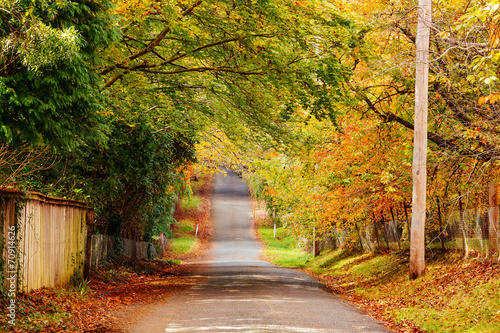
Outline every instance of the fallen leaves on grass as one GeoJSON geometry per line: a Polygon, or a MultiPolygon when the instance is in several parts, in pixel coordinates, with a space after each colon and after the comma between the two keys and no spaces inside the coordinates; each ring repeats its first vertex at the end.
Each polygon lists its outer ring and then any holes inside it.
{"type": "MultiPolygon", "coordinates": [[[[372,279],[360,280],[348,273],[340,275],[317,275],[328,288],[366,310],[368,314],[382,321],[386,322],[391,329],[398,332],[411,332],[418,333],[424,331],[416,320],[408,319],[394,316],[403,309],[418,309],[422,313],[429,311],[455,313],[457,317],[466,314],[463,321],[458,320],[457,327],[450,327],[449,332],[461,332],[460,324],[471,328],[479,320],[474,318],[474,311],[480,313],[484,311],[482,308],[483,300],[476,296],[478,289],[492,283],[500,281],[500,266],[483,259],[453,260],[457,255],[452,253],[446,255],[440,259],[429,263],[425,276],[417,280],[409,281],[406,268],[392,275],[391,279],[372,279]],[[474,304],[465,304],[466,299],[473,300],[474,304]]],[[[489,321],[494,321],[494,316],[489,321]]]]}
{"type": "MultiPolygon", "coordinates": [[[[198,232],[197,237],[199,240],[199,244],[193,248],[193,251],[185,254],[179,254],[167,249],[165,257],[173,259],[186,260],[198,257],[200,254],[205,253],[210,246],[209,241],[213,233],[213,225],[211,217],[211,198],[213,187],[212,175],[205,175],[202,179],[202,184],[193,191],[193,195],[200,198],[200,204],[198,207],[187,209],[182,208],[179,204],[174,214],[174,218],[178,221],[188,220],[193,222],[193,230],[189,232],[191,236],[194,236],[196,232],[196,225],[198,225],[198,232]]],[[[183,231],[179,229],[179,226],[172,226],[172,231],[175,237],[182,236],[183,231]]]]}

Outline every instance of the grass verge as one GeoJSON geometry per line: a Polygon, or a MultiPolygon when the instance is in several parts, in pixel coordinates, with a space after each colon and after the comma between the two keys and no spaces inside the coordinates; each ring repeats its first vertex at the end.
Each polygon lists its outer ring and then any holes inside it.
{"type": "Polygon", "coordinates": [[[294,239],[286,235],[285,231],[278,229],[278,237],[274,238],[270,228],[259,228],[259,234],[265,246],[265,256],[272,262],[283,266],[304,268],[310,273],[320,278],[330,289],[363,307],[373,316],[388,323],[389,327],[398,332],[436,332],[440,333],[463,332],[500,332],[500,265],[481,258],[463,259],[459,252],[434,252],[434,256],[428,258],[426,273],[422,278],[412,281],[408,280],[408,251],[394,251],[383,254],[349,252],[344,250],[324,251],[319,257],[314,258],[298,248],[294,239]]]}
{"type": "Polygon", "coordinates": [[[174,236],[170,241],[168,252],[166,258],[186,260],[195,257],[206,250],[209,245],[208,241],[212,233],[211,212],[211,196],[213,184],[211,175],[205,175],[192,182],[191,187],[193,192],[192,195],[182,198],[173,217],[179,222],[171,228],[174,236]],[[195,232],[198,227],[198,233],[195,232]]]}
{"type": "Polygon", "coordinates": [[[302,249],[298,244],[296,238],[290,235],[282,228],[277,228],[276,233],[276,239],[274,236],[274,229],[264,227],[257,230],[260,238],[265,245],[264,254],[269,260],[278,265],[286,267],[305,267],[308,259],[312,256],[302,249]]]}
{"type": "Polygon", "coordinates": [[[172,255],[177,256],[183,256],[187,255],[192,252],[196,251],[197,247],[199,244],[199,239],[195,235],[195,229],[194,222],[188,219],[178,221],[179,225],[175,232],[175,238],[172,239],[170,243],[169,249],[172,255]]]}
{"type": "Polygon", "coordinates": [[[188,210],[193,209],[197,209],[201,204],[201,200],[199,197],[195,196],[190,196],[192,197],[187,197],[182,199],[181,202],[181,209],[188,210]]]}

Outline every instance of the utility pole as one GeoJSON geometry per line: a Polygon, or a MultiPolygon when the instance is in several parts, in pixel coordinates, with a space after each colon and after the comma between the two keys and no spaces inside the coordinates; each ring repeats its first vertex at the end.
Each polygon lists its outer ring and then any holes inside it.
{"type": "Polygon", "coordinates": [[[415,279],[423,275],[425,270],[425,231],[426,209],[426,186],[427,174],[426,170],[427,152],[427,125],[428,103],[428,82],[429,60],[429,45],[430,29],[432,21],[432,11],[431,0],[419,0],[417,32],[416,43],[416,71],[415,94],[414,140],[414,147],[412,171],[413,182],[412,214],[410,248],[410,279],[415,279]]]}

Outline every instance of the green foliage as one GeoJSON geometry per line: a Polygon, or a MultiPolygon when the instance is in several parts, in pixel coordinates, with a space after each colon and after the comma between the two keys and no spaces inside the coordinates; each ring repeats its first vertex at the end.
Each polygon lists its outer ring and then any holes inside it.
{"type": "Polygon", "coordinates": [[[85,147],[63,156],[63,160],[52,169],[38,174],[28,180],[32,185],[40,188],[44,184],[52,184],[49,192],[56,195],[69,196],[84,199],[96,210],[96,220],[107,226],[102,232],[134,239],[148,239],[162,231],[166,232],[173,219],[173,207],[177,192],[184,182],[178,168],[194,160],[193,139],[185,134],[167,132],[153,133],[151,126],[141,119],[136,120],[133,126],[123,119],[113,119],[108,123],[109,133],[109,141],[96,140],[88,141],[85,147]]]}
{"type": "Polygon", "coordinates": [[[3,50],[0,60],[0,110],[0,140],[11,145],[20,145],[24,143],[35,145],[48,144],[60,149],[74,147],[81,143],[82,139],[100,135],[103,130],[99,113],[104,110],[104,96],[101,92],[101,79],[92,69],[100,62],[96,54],[97,49],[105,47],[118,38],[117,30],[113,26],[113,20],[107,12],[111,3],[107,1],[81,0],[67,4],[57,1],[43,1],[38,3],[33,1],[23,0],[14,2],[10,11],[2,14],[10,16],[0,22],[0,38],[3,50]],[[13,42],[8,41],[13,36],[22,36],[13,42]],[[32,20],[20,19],[26,16],[32,20]],[[15,45],[6,49],[6,45],[15,45]]]}
{"type": "Polygon", "coordinates": [[[183,4],[178,7],[191,9],[180,13],[176,2],[155,6],[153,11],[148,3],[133,7],[125,1],[117,1],[120,5],[117,13],[126,17],[122,23],[127,31],[126,38],[107,56],[115,62],[101,71],[107,81],[111,94],[122,97],[124,103],[141,104],[141,109],[154,114],[152,121],[158,126],[178,127],[182,122],[206,131],[215,124],[232,139],[244,146],[249,142],[256,142],[263,146],[275,145],[284,141],[291,145],[294,138],[283,122],[303,121],[296,117],[301,107],[310,109],[312,116],[336,118],[337,110],[331,102],[348,97],[348,90],[345,83],[352,73],[351,52],[363,43],[362,30],[352,20],[341,14],[331,3],[324,1],[285,3],[273,0],[255,2],[210,0],[197,3],[183,4]],[[145,47],[151,40],[151,35],[156,39],[154,50],[145,47]],[[141,90],[134,96],[141,96],[140,101],[129,94],[137,88],[141,90]]]}

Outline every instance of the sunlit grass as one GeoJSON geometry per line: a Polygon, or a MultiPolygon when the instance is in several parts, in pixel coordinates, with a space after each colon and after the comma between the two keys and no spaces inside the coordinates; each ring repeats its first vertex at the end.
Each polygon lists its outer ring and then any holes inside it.
{"type": "Polygon", "coordinates": [[[265,246],[264,255],[272,262],[278,265],[286,267],[305,267],[305,263],[313,256],[311,254],[303,250],[298,244],[296,237],[287,234],[287,232],[282,228],[277,228],[276,234],[276,238],[273,237],[274,232],[273,228],[260,228],[258,231],[261,238],[265,246]]]}
{"type": "Polygon", "coordinates": [[[400,288],[395,288],[389,295],[406,289],[414,299],[414,304],[394,310],[394,316],[400,322],[411,320],[427,332],[436,332],[440,333],[451,332],[500,332],[500,280],[484,283],[469,287],[454,284],[437,289],[432,287],[436,272],[415,281],[402,283],[400,288]],[[422,294],[422,290],[427,291],[422,294]]]}
{"type": "Polygon", "coordinates": [[[337,250],[326,253],[310,262],[306,267],[321,275],[334,277],[336,286],[354,290],[360,295],[378,304],[386,304],[388,314],[398,324],[412,323],[428,332],[500,332],[500,278],[490,281],[475,280],[462,275],[470,269],[474,277],[474,270],[482,270],[471,263],[457,258],[457,253],[446,254],[440,258],[428,261],[426,275],[416,280],[408,280],[408,262],[407,257],[396,252],[383,255],[376,255],[369,253],[345,255],[345,251],[337,250]]]}
{"type": "Polygon", "coordinates": [[[175,254],[186,254],[192,251],[197,243],[197,239],[193,236],[191,237],[183,237],[172,239],[170,246],[170,250],[175,254]]]}
{"type": "Polygon", "coordinates": [[[201,203],[201,199],[199,197],[192,195],[194,196],[188,197],[186,197],[181,200],[181,208],[185,210],[187,210],[194,209],[199,207],[201,203]]]}
{"type": "Polygon", "coordinates": [[[194,226],[194,222],[188,219],[185,219],[178,222],[178,228],[176,232],[176,237],[170,240],[169,248],[172,253],[176,255],[184,255],[189,253],[195,250],[198,244],[198,238],[194,234],[195,227],[194,226]]]}

